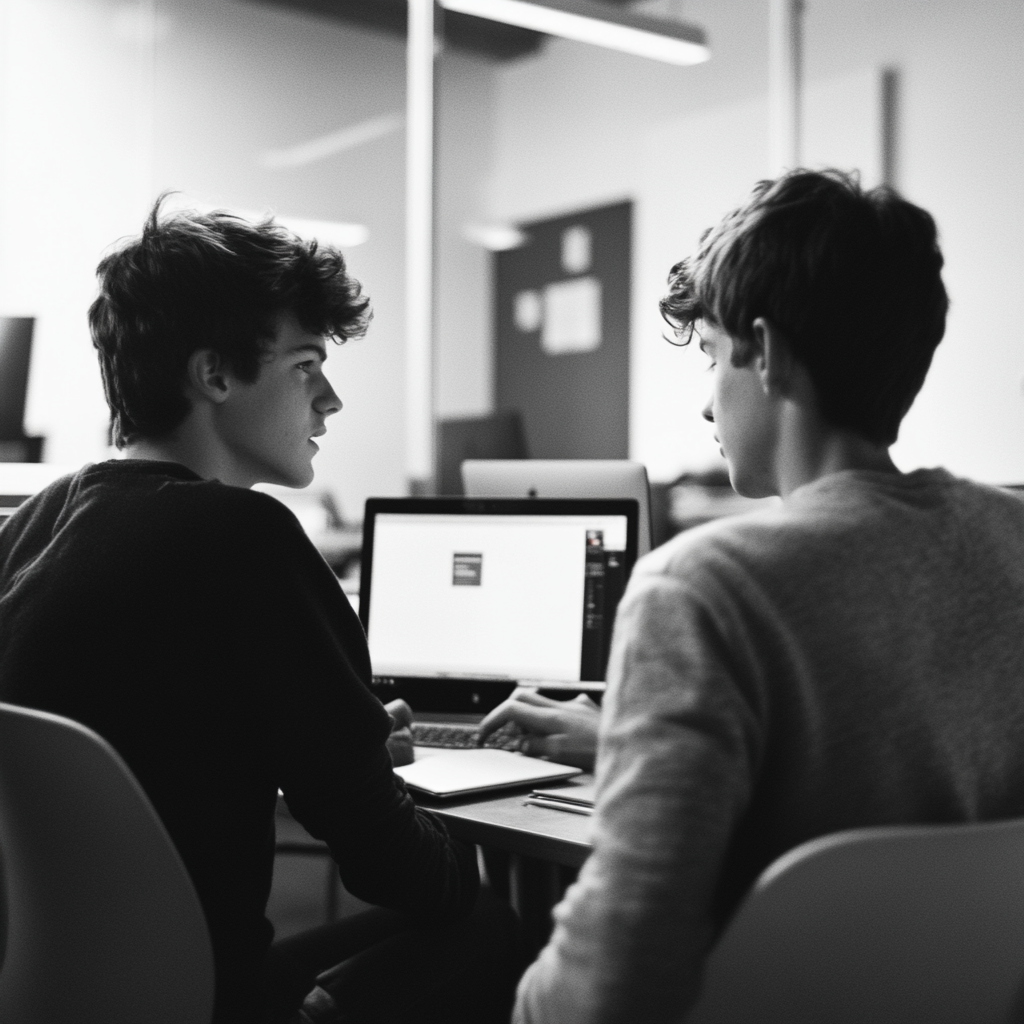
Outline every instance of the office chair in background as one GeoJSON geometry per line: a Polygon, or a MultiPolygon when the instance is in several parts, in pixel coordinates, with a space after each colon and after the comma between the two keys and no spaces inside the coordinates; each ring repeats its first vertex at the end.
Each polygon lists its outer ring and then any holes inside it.
{"type": "Polygon", "coordinates": [[[784,855],[765,871],[709,956],[701,997],[686,1024],[735,1024],[752,1020],[762,1024],[1006,1024],[1024,1017],[1024,819],[1010,821],[967,825],[887,827],[851,831],[813,840],[784,855]]]}
{"type": "Polygon", "coordinates": [[[213,1011],[214,978],[212,950],[203,912],[183,863],[148,799],[118,754],[99,736],[75,722],[47,713],[0,704],[0,857],[6,890],[6,945],[0,944],[0,1019],[7,1024],[209,1024],[213,1011]]]}

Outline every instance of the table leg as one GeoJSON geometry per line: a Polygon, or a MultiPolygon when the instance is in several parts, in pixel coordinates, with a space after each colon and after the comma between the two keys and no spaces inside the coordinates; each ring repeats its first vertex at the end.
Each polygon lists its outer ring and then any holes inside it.
{"type": "Polygon", "coordinates": [[[552,910],[564,894],[563,872],[559,865],[512,853],[509,866],[509,895],[510,903],[522,921],[525,944],[531,956],[535,956],[546,943],[552,931],[552,910]]]}

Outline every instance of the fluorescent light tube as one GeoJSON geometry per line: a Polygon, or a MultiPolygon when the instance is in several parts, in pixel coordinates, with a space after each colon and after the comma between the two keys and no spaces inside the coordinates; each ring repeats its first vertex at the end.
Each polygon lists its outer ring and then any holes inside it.
{"type": "Polygon", "coordinates": [[[545,0],[544,4],[517,0],[439,0],[445,9],[525,28],[554,36],[575,40],[679,65],[690,65],[709,60],[710,54],[704,34],[699,28],[679,22],[642,15],[591,0],[545,0]]]}
{"type": "Polygon", "coordinates": [[[259,161],[265,168],[274,169],[301,167],[333,155],[353,149],[396,131],[403,126],[404,116],[400,113],[391,113],[354,124],[322,136],[289,147],[267,150],[260,154],[259,161]]]}
{"type": "Polygon", "coordinates": [[[512,250],[525,244],[528,239],[525,233],[511,225],[502,224],[468,223],[462,227],[462,235],[466,240],[495,252],[512,250]]]}

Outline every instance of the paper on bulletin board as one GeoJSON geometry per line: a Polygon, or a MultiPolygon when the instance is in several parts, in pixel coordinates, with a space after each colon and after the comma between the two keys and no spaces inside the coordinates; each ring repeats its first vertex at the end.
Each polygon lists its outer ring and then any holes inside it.
{"type": "Polygon", "coordinates": [[[601,282],[594,276],[585,276],[547,285],[543,292],[543,325],[541,335],[541,349],[548,355],[592,352],[601,345],[601,282]]]}

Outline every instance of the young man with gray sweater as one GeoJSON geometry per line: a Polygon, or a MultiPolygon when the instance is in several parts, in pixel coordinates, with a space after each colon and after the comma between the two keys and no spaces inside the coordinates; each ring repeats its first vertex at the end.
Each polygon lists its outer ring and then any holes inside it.
{"type": "MultiPolygon", "coordinates": [[[[943,262],[932,217],[885,187],[865,192],[851,175],[798,171],[758,186],[751,198],[705,237],[697,254],[674,267],[662,310],[684,344],[695,334],[713,369],[712,397],[703,415],[713,424],[736,491],[751,497],[781,495],[782,505],[687,531],[638,563],[619,609],[597,747],[598,792],[593,854],[558,910],[552,940],[520,983],[515,1020],[521,1024],[682,1021],[697,996],[704,957],[746,891],[771,861],[806,840],[843,829],[893,824],[966,822],[1024,816],[1024,502],[1011,492],[959,479],[942,469],[898,470],[888,453],[943,335],[948,302],[940,273],[943,262]]],[[[515,700],[492,714],[491,724],[513,717],[542,734],[535,741],[580,749],[580,736],[597,732],[598,713],[577,702],[561,707],[535,699],[515,700]]]]}

